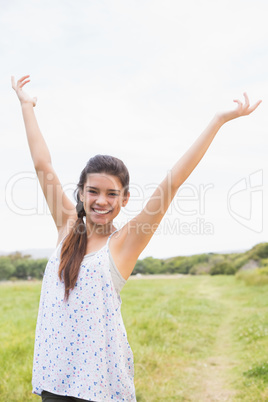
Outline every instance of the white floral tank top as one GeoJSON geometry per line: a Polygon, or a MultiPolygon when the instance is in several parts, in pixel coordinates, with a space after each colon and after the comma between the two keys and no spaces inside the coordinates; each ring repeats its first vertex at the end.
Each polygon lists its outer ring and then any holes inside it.
{"type": "Polygon", "coordinates": [[[83,259],[75,288],[70,292],[69,300],[64,302],[64,284],[58,277],[60,245],[55,251],[48,262],[43,279],[36,331],[32,381],[33,387],[33,393],[40,395],[43,390],[60,395],[71,396],[87,400],[100,401],[136,401],[134,383],[134,367],[133,354],[127,339],[127,335],[121,314],[121,298],[114,288],[109,265],[109,239],[105,246],[98,252],[86,255],[83,259]]]}

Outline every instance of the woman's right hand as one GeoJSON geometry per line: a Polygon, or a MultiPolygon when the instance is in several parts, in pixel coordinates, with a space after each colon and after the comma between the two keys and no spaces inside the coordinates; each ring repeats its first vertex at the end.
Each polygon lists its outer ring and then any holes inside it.
{"type": "Polygon", "coordinates": [[[30,82],[29,75],[26,75],[19,79],[16,84],[14,76],[11,77],[12,88],[14,89],[17,95],[19,100],[21,103],[21,105],[26,104],[28,103],[34,105],[32,106],[36,106],[37,100],[37,98],[35,97],[30,97],[23,89],[24,85],[30,82]]]}

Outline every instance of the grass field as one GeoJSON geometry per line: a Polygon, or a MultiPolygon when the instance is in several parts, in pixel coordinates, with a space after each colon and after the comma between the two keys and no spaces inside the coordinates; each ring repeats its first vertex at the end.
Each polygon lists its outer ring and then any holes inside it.
{"type": "MultiPolygon", "coordinates": [[[[137,402],[174,401],[268,401],[268,286],[248,286],[231,276],[212,276],[187,277],[173,279],[129,280],[122,291],[122,313],[135,360],[135,382],[137,402]]],[[[41,285],[37,282],[27,283],[0,284],[0,315],[1,319],[0,342],[0,402],[17,402],[40,401],[39,397],[31,394],[31,374],[35,326],[41,285]]]]}

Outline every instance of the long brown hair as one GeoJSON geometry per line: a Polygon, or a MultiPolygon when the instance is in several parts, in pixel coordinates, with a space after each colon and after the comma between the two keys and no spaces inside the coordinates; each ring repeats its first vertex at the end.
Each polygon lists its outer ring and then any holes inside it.
{"type": "Polygon", "coordinates": [[[69,297],[70,290],[74,288],[77,280],[81,263],[86,252],[87,244],[87,233],[86,226],[83,219],[86,215],[82,201],[80,199],[80,191],[82,191],[87,178],[87,175],[91,173],[106,173],[118,177],[124,189],[124,195],[128,194],[129,182],[129,173],[124,163],[120,159],[107,155],[96,155],[90,159],[81,173],[79,182],[75,191],[75,198],[77,203],[76,207],[77,215],[77,219],[70,232],[65,239],[62,245],[59,270],[58,274],[60,279],[64,281],[65,287],[65,294],[64,299],[67,301],[69,297]]]}

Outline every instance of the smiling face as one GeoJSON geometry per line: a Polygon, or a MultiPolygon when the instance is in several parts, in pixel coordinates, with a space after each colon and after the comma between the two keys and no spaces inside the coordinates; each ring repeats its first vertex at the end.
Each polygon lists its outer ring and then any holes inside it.
{"type": "Polygon", "coordinates": [[[86,214],[87,223],[91,225],[107,225],[111,224],[114,218],[119,214],[121,207],[127,204],[129,197],[129,193],[125,196],[122,185],[118,177],[104,173],[92,173],[87,176],[83,191],[80,194],[80,198],[83,203],[86,214]]]}

